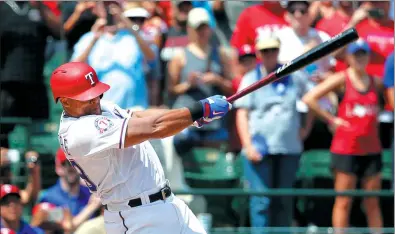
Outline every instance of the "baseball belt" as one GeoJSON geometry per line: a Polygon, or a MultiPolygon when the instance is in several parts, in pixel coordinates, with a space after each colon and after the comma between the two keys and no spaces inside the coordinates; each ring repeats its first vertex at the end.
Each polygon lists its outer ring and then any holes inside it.
{"type": "MultiPolygon", "coordinates": [[[[172,193],[171,189],[167,184],[166,186],[162,188],[159,192],[149,195],[150,203],[160,200],[166,200],[172,193]]],[[[128,205],[133,208],[134,207],[141,206],[142,204],[141,198],[137,198],[135,199],[129,200],[128,205]]],[[[108,209],[107,205],[104,205],[104,208],[108,210],[108,209]]]]}

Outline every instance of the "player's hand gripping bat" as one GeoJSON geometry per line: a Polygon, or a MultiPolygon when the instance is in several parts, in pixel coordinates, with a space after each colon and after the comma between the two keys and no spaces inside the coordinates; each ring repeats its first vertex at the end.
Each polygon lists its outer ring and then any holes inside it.
{"type": "Polygon", "coordinates": [[[227,98],[227,102],[232,102],[270,83],[280,79],[293,72],[300,69],[313,62],[324,57],[325,56],[358,39],[359,37],[357,32],[353,27],[335,36],[312,49],[291,61],[285,64],[276,70],[260,80],[231,96],[227,98]]]}

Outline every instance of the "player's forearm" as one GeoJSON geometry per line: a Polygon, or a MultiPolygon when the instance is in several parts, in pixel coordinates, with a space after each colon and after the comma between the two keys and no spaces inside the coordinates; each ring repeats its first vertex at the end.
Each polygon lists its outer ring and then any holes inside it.
{"type": "MultiPolygon", "coordinates": [[[[191,112],[188,108],[180,108],[182,109],[168,110],[161,110],[154,113],[145,117],[139,118],[130,118],[128,124],[124,147],[128,147],[139,144],[145,141],[152,139],[156,139],[165,138],[176,134],[180,132],[193,124],[191,112]]],[[[203,109],[202,107],[199,108],[203,109]]]]}
{"type": "Polygon", "coordinates": [[[171,110],[160,112],[155,116],[154,125],[154,134],[155,138],[163,138],[175,135],[193,124],[193,122],[190,110],[187,108],[181,108],[179,109],[171,110]]]}
{"type": "Polygon", "coordinates": [[[168,110],[170,109],[162,109],[156,108],[152,108],[150,109],[149,109],[141,111],[137,111],[133,112],[132,117],[142,118],[147,117],[154,115],[162,115],[170,111],[168,110]]]}

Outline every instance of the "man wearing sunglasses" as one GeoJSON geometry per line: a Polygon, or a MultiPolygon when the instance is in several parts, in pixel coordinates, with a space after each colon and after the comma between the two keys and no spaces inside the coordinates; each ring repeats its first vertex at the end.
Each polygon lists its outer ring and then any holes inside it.
{"type": "MultiPolygon", "coordinates": [[[[310,26],[313,19],[309,14],[310,2],[308,1],[289,1],[285,6],[286,10],[285,19],[289,24],[289,27],[282,28],[276,34],[281,42],[281,48],[279,54],[279,62],[284,64],[292,60],[325,41],[331,38],[327,33],[315,29],[310,26]]],[[[327,56],[308,66],[304,70],[308,78],[307,80],[309,89],[313,87],[331,74],[337,61],[331,56],[327,56]]],[[[304,145],[308,148],[311,147],[329,147],[331,140],[331,134],[325,123],[319,122],[315,122],[312,137],[316,130],[321,137],[319,141],[314,140],[318,138],[311,137],[305,141],[304,145]],[[324,124],[321,128],[318,124],[324,124]]],[[[320,99],[320,106],[326,110],[333,111],[335,104],[329,93],[328,95],[320,99]]],[[[298,111],[302,113],[306,112],[308,108],[303,102],[299,101],[297,107],[298,111]]],[[[313,115],[306,115],[306,121],[309,123],[313,122],[313,115]]]]}
{"type": "MultiPolygon", "coordinates": [[[[300,114],[296,110],[296,101],[307,91],[305,78],[301,72],[296,72],[291,75],[267,85],[236,101],[235,105],[237,109],[236,120],[237,129],[243,146],[242,152],[244,169],[244,176],[250,189],[254,190],[277,189],[291,188],[296,177],[300,155],[302,151],[302,141],[308,134],[308,128],[302,128],[300,122],[300,114]]],[[[269,197],[251,196],[250,201],[251,227],[288,227],[292,225],[293,209],[293,197],[269,197]]],[[[280,41],[274,37],[259,38],[256,44],[257,56],[262,62],[244,76],[240,84],[239,91],[247,87],[281,66],[278,62],[278,56],[280,48],[280,41]]]]}
{"type": "MultiPolygon", "coordinates": [[[[288,62],[297,57],[305,52],[306,48],[311,41],[316,41],[318,44],[329,39],[330,37],[327,33],[320,31],[310,27],[312,20],[309,14],[309,9],[310,5],[309,1],[291,1],[287,3],[286,8],[285,20],[289,23],[289,26],[279,30],[277,34],[281,42],[281,49],[279,55],[279,61],[283,63],[288,62]]],[[[331,64],[323,58],[321,63],[322,68],[326,70],[330,68],[331,64]]]]}

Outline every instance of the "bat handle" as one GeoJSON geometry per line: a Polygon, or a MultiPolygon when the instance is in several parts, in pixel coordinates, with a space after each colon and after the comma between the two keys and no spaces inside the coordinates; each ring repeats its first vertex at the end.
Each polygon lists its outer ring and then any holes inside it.
{"type": "Polygon", "coordinates": [[[274,81],[279,79],[280,78],[276,76],[275,72],[272,72],[265,77],[251,85],[227,98],[226,100],[231,103],[232,103],[238,99],[258,89],[274,81]]]}
{"type": "Polygon", "coordinates": [[[237,99],[235,95],[238,93],[235,94],[231,96],[226,98],[226,100],[230,103],[232,103],[237,99]]]}

